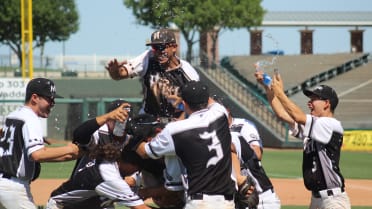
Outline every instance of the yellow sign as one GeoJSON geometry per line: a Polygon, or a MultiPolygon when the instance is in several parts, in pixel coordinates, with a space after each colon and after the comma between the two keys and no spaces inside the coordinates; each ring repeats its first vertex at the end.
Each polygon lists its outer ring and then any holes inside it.
{"type": "Polygon", "coordinates": [[[356,151],[354,150],[361,151],[372,151],[372,130],[355,130],[351,131],[345,131],[344,134],[342,150],[349,150],[356,151]]]}

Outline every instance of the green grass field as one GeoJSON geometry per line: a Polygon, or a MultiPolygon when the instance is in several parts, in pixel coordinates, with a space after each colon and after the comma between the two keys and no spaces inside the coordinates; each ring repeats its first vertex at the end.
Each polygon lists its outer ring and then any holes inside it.
{"type": "MultiPolygon", "coordinates": [[[[264,150],[263,165],[270,178],[302,178],[301,168],[302,162],[302,150],[275,150],[267,149],[269,150],[264,150]]],[[[357,152],[343,151],[341,155],[341,160],[340,164],[341,170],[345,178],[358,179],[372,179],[372,170],[370,167],[372,164],[372,152],[357,152]]],[[[40,178],[68,178],[70,175],[75,161],[68,161],[70,162],[52,163],[43,163],[40,178]]]]}
{"type": "MultiPolygon", "coordinates": [[[[267,173],[270,177],[277,178],[302,178],[302,173],[301,169],[302,163],[302,150],[264,150],[263,165],[267,173]]],[[[360,152],[342,151],[341,155],[340,164],[341,171],[345,178],[358,179],[372,179],[372,168],[369,166],[372,165],[372,152],[360,152]]]]}
{"type": "MultiPolygon", "coordinates": [[[[264,151],[263,165],[270,178],[302,178],[301,170],[302,158],[302,150],[274,150],[268,149],[264,151]]],[[[372,170],[370,167],[372,164],[372,152],[357,152],[343,151],[341,155],[341,162],[340,164],[341,170],[345,178],[358,179],[372,179],[372,170]]],[[[65,179],[69,177],[73,168],[75,161],[68,161],[70,162],[54,163],[43,163],[40,178],[60,178],[65,179]]],[[[307,206],[282,206],[282,209],[307,209],[307,206]]],[[[372,209],[372,206],[361,206],[359,207],[353,206],[352,209],[372,209]]],[[[118,209],[128,209],[125,207],[115,207],[118,209]]]]}

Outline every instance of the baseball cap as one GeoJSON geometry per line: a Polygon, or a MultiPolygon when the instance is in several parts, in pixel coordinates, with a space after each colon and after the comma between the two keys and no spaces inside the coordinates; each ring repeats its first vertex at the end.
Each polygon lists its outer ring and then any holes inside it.
{"type": "Polygon", "coordinates": [[[306,90],[308,89],[303,90],[303,93],[308,97],[315,95],[321,98],[321,99],[325,99],[330,100],[331,105],[332,109],[335,109],[337,107],[338,103],[338,98],[337,94],[334,89],[326,85],[319,85],[321,86],[317,86],[315,89],[311,90],[306,90]]]}
{"type": "Polygon", "coordinates": [[[181,96],[184,101],[188,104],[194,104],[192,105],[200,104],[208,102],[209,96],[209,91],[208,86],[203,83],[200,81],[191,81],[187,83],[181,88],[181,96]]]}
{"type": "Polygon", "coordinates": [[[36,78],[29,81],[26,88],[26,97],[30,97],[33,94],[35,94],[53,99],[56,98],[64,98],[56,93],[56,88],[53,81],[50,80],[45,78],[36,78]]]}
{"type": "Polygon", "coordinates": [[[176,40],[175,35],[173,31],[169,29],[161,29],[152,33],[151,38],[151,42],[150,42],[145,45],[149,46],[147,45],[163,44],[172,43],[176,43],[176,40]]]}
{"type": "Polygon", "coordinates": [[[110,112],[114,110],[118,107],[124,103],[129,103],[125,100],[121,99],[116,99],[118,100],[115,100],[111,102],[110,103],[107,108],[107,112],[110,112]]]}

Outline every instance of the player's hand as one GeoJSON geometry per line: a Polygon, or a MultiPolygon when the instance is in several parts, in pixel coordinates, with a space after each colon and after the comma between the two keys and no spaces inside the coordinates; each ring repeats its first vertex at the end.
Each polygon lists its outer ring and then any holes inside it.
{"type": "Polygon", "coordinates": [[[78,157],[80,153],[80,149],[79,148],[76,144],[72,143],[68,143],[67,145],[71,150],[69,154],[73,157],[71,158],[76,158],[78,157]]]}
{"type": "Polygon", "coordinates": [[[280,74],[278,73],[280,72],[275,72],[273,77],[274,79],[280,87],[282,89],[284,89],[283,81],[280,74]]]}
{"type": "Polygon", "coordinates": [[[179,87],[170,86],[166,89],[163,89],[163,94],[166,98],[172,105],[174,108],[178,109],[179,105],[183,100],[179,95],[180,95],[179,91],[179,87]]]}
{"type": "MultiPolygon", "coordinates": [[[[170,101],[172,101],[171,103],[174,108],[179,109],[179,107],[179,106],[182,102],[183,101],[181,97],[180,97],[176,94],[170,94],[165,97],[170,101]]],[[[182,109],[180,109],[180,110],[184,110],[182,109]]]]}
{"type": "Polygon", "coordinates": [[[280,94],[284,92],[283,86],[283,82],[279,73],[276,73],[273,78],[271,85],[271,89],[274,95],[278,96],[280,94]]]}
{"type": "Polygon", "coordinates": [[[250,208],[256,208],[257,205],[259,201],[259,198],[258,193],[255,187],[255,183],[251,177],[247,177],[244,183],[238,186],[237,201],[239,205],[250,208]]]}
{"type": "Polygon", "coordinates": [[[262,70],[258,70],[254,72],[256,73],[254,74],[258,83],[262,85],[266,91],[267,95],[271,97],[273,94],[274,96],[274,93],[271,88],[272,83],[270,86],[265,85],[263,82],[264,78],[263,79],[264,72],[262,70]]]}
{"type": "Polygon", "coordinates": [[[123,122],[128,119],[129,115],[130,112],[126,109],[131,107],[129,103],[124,103],[112,111],[108,113],[108,119],[109,119],[117,121],[123,122]]]}
{"type": "Polygon", "coordinates": [[[261,70],[256,70],[254,74],[254,75],[256,78],[257,82],[264,86],[265,86],[263,82],[263,76],[264,72],[261,70]]]}
{"type": "Polygon", "coordinates": [[[110,77],[114,80],[119,80],[127,77],[128,75],[128,73],[125,67],[124,66],[127,62],[128,61],[118,62],[117,59],[115,59],[110,61],[109,62],[105,67],[105,68],[109,73],[110,77]]]}
{"type": "Polygon", "coordinates": [[[125,175],[124,180],[130,187],[132,187],[136,186],[136,179],[131,176],[126,176],[125,175]]]}

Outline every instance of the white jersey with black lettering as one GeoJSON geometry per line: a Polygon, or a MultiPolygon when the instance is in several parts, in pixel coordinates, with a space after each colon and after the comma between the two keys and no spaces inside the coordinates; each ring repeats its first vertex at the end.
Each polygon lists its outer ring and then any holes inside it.
{"type": "Polygon", "coordinates": [[[275,192],[273,185],[266,173],[262,165],[262,163],[257,157],[254,150],[251,146],[254,145],[258,146],[262,149],[262,140],[261,140],[257,129],[255,125],[250,121],[246,119],[238,118],[233,118],[230,128],[232,139],[232,143],[234,144],[237,154],[239,160],[241,164],[241,174],[245,176],[250,176],[256,183],[255,189],[259,192],[259,204],[257,205],[257,209],[263,209],[267,208],[274,209],[280,209],[281,205],[280,199],[275,192]]]}
{"type": "Polygon", "coordinates": [[[43,132],[40,119],[30,107],[22,106],[7,116],[3,127],[4,135],[0,141],[0,174],[5,176],[14,177],[27,181],[31,181],[37,175],[36,167],[37,162],[30,160],[30,155],[37,150],[44,148],[43,132]]]}
{"type": "Polygon", "coordinates": [[[345,188],[344,180],[339,167],[340,154],[343,141],[343,134],[344,130],[341,124],[341,122],[334,118],[328,117],[315,117],[311,115],[306,115],[306,122],[304,126],[299,126],[296,124],[295,129],[292,131],[294,135],[303,139],[304,140],[303,165],[303,174],[305,185],[308,190],[315,191],[323,190],[329,188],[345,188]]]}
{"type": "Polygon", "coordinates": [[[304,140],[303,163],[302,170],[305,187],[312,192],[311,202],[309,208],[313,209],[318,208],[333,208],[338,207],[347,208],[351,208],[350,201],[345,189],[345,182],[339,166],[342,145],[343,143],[343,134],[344,130],[340,121],[332,117],[316,117],[308,114],[306,117],[306,121],[305,125],[295,125],[292,134],[304,140]]]}

